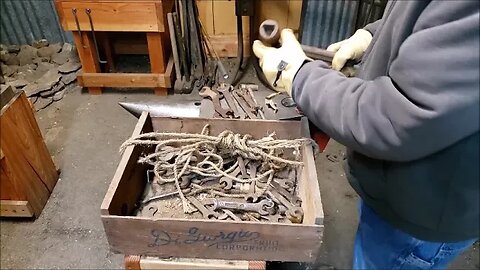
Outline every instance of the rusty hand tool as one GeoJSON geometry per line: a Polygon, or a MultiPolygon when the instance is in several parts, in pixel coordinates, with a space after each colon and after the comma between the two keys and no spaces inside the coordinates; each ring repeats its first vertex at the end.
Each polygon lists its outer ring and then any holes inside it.
{"type": "Polygon", "coordinates": [[[219,95],[215,92],[209,87],[205,86],[199,91],[199,95],[203,97],[208,97],[212,100],[214,107],[215,111],[223,118],[228,118],[229,114],[233,112],[229,109],[225,109],[221,106],[219,98],[219,95]]]}
{"type": "Polygon", "coordinates": [[[231,85],[230,85],[223,83],[217,88],[218,93],[219,92],[222,93],[228,105],[233,112],[233,118],[240,118],[240,114],[234,100],[234,98],[230,90],[231,90],[231,85]]]}
{"type": "MultiPolygon", "coordinates": [[[[281,29],[280,31],[278,23],[274,20],[266,20],[259,26],[259,38],[265,45],[270,46],[275,46],[279,43],[280,35],[281,29]]],[[[327,50],[316,47],[305,45],[301,45],[302,48],[306,55],[311,58],[316,60],[320,60],[331,63],[335,54],[334,52],[327,51],[327,50]]],[[[348,60],[345,66],[353,66],[359,62],[352,60],[348,60]]]]}
{"type": "Polygon", "coordinates": [[[287,199],[288,199],[289,202],[296,206],[301,206],[302,201],[300,197],[296,195],[294,195],[290,193],[285,189],[278,184],[277,182],[273,181],[272,180],[271,185],[273,188],[274,186],[274,190],[280,194],[287,199]]]}
{"type": "Polygon", "coordinates": [[[218,218],[219,214],[220,213],[215,212],[215,211],[208,208],[201,202],[194,197],[192,195],[191,197],[187,197],[187,198],[202,214],[202,216],[206,219],[218,218]]]}
{"type": "Polygon", "coordinates": [[[276,113],[278,112],[278,107],[275,102],[271,99],[265,99],[265,105],[271,109],[276,113]]]}
{"type": "Polygon", "coordinates": [[[230,217],[232,220],[237,221],[242,221],[242,219],[236,215],[231,211],[227,209],[221,209],[221,213],[222,212],[218,218],[220,220],[224,220],[230,217]]]}
{"type": "Polygon", "coordinates": [[[294,187],[294,183],[292,179],[278,178],[273,178],[273,181],[279,184],[282,188],[287,189],[289,189],[294,187]]]}
{"type": "Polygon", "coordinates": [[[257,119],[257,118],[254,113],[255,113],[255,109],[249,106],[247,102],[245,100],[237,91],[238,90],[234,90],[232,93],[235,99],[238,103],[242,109],[247,115],[250,119],[257,119]]]}
{"type": "MultiPolygon", "coordinates": [[[[165,193],[148,198],[142,201],[141,204],[146,204],[152,201],[167,198],[176,195],[180,192],[177,191],[179,190],[165,193]]],[[[184,193],[186,193],[190,192],[191,189],[188,188],[181,191],[184,193]]]]}
{"type": "Polygon", "coordinates": [[[263,200],[257,203],[247,203],[228,201],[217,199],[213,199],[213,208],[211,208],[215,210],[220,209],[225,209],[238,210],[250,212],[255,212],[260,214],[261,215],[267,215],[270,213],[268,210],[273,208],[274,204],[272,200],[266,199],[263,200]]]}
{"type": "Polygon", "coordinates": [[[304,213],[302,208],[294,205],[284,197],[275,190],[271,190],[267,191],[267,193],[274,202],[284,205],[287,208],[286,215],[289,220],[294,223],[300,223],[302,222],[304,213]]]}
{"type": "Polygon", "coordinates": [[[241,89],[245,89],[249,96],[248,100],[246,100],[250,105],[254,107],[258,115],[261,119],[265,119],[265,116],[263,112],[263,108],[258,104],[254,94],[253,91],[258,91],[258,85],[252,84],[241,84],[240,87],[241,89]]]}

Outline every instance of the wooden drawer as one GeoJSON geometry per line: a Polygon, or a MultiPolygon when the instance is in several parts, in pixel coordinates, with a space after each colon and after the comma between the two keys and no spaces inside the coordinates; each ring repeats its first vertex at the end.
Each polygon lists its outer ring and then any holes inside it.
{"type": "Polygon", "coordinates": [[[82,31],[91,31],[89,19],[85,11],[91,9],[91,16],[95,31],[144,32],[165,32],[165,14],[171,10],[173,1],[157,0],[153,1],[83,1],[79,0],[75,1],[61,0],[56,0],[56,7],[64,30],[73,31],[79,31],[72,10],[76,9],[79,24],[82,31]]]}
{"type": "MultiPolygon", "coordinates": [[[[101,216],[110,246],[114,251],[129,254],[165,257],[175,257],[238,260],[283,261],[314,261],[318,254],[323,233],[323,213],[314,159],[311,147],[302,147],[302,155],[304,164],[298,186],[304,212],[303,224],[296,224],[261,222],[239,222],[220,220],[136,217],[132,213],[145,188],[147,166],[137,163],[138,157],[152,151],[140,146],[130,146],[125,151],[102,204],[101,209],[101,216]]],[[[237,120],[189,118],[151,118],[145,111],[137,123],[133,135],[154,131],[196,133],[200,131],[205,124],[209,122],[211,134],[218,134],[226,129],[240,133],[248,133],[258,139],[274,131],[279,138],[291,139],[309,135],[307,120],[297,121],[237,120]]]]}

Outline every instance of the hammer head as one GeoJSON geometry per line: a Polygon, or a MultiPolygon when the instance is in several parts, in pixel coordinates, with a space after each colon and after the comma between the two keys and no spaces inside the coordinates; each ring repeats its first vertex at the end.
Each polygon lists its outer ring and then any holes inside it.
{"type": "Polygon", "coordinates": [[[277,21],[268,19],[263,22],[262,23],[259,28],[259,38],[265,45],[269,46],[273,46],[278,43],[280,36],[280,31],[279,26],[277,21]]]}

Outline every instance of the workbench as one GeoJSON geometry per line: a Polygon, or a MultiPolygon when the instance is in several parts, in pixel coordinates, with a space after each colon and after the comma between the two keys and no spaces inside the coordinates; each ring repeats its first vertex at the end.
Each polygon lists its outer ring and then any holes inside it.
{"type": "Polygon", "coordinates": [[[171,88],[174,77],[172,79],[173,62],[170,58],[170,42],[167,23],[166,14],[172,11],[174,4],[173,0],[142,0],[138,1],[120,0],[56,0],[55,5],[63,30],[72,31],[75,43],[82,65],[82,73],[78,77],[78,81],[81,86],[87,87],[90,94],[101,94],[103,87],[141,88],[153,88],[156,95],[167,95],[167,88],[171,88]],[[146,34],[151,73],[108,73],[104,72],[112,69],[114,60],[112,46],[109,35],[115,32],[138,32],[146,34]]]}

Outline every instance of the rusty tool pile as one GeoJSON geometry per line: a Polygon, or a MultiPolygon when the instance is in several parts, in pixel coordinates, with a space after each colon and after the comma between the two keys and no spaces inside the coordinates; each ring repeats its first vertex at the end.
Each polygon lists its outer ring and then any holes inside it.
{"type": "Polygon", "coordinates": [[[207,124],[200,134],[174,133],[149,133],[127,140],[123,146],[134,145],[154,146],[156,151],[142,158],[138,162],[152,165],[154,169],[148,170],[148,182],[145,195],[139,206],[139,211],[151,215],[162,212],[162,209],[155,206],[156,202],[178,197],[182,200],[183,212],[189,215],[199,211],[204,219],[212,219],[261,221],[301,223],[303,218],[302,202],[297,193],[297,181],[302,164],[300,152],[300,146],[313,143],[308,139],[283,140],[274,138],[274,134],[254,141],[249,135],[236,134],[227,130],[216,136],[210,136],[207,124]]]}
{"type": "MultiPolygon", "coordinates": [[[[222,83],[217,86],[212,88],[207,86],[203,87],[199,92],[201,97],[208,98],[212,101],[214,107],[215,113],[214,117],[219,118],[248,119],[265,119],[263,106],[260,105],[255,98],[254,91],[258,91],[258,85],[252,84],[241,84],[235,88],[231,84],[222,83]]],[[[277,111],[276,105],[269,105],[266,98],[266,106],[274,111],[277,111]]]]}

